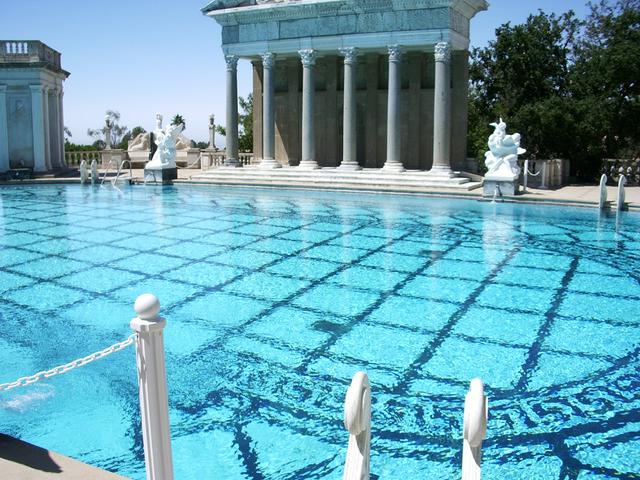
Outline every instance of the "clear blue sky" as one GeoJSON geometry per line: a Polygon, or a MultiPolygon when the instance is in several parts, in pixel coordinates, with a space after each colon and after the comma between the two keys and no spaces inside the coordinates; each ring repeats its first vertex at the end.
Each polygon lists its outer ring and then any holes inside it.
{"type": "MultiPolygon", "coordinates": [[[[131,128],[140,125],[147,129],[153,128],[155,112],[163,113],[166,118],[180,112],[187,121],[186,135],[197,141],[206,140],[208,136],[207,124],[209,114],[216,114],[216,123],[224,123],[225,91],[224,62],[220,46],[220,28],[215,21],[202,15],[200,9],[207,0],[112,0],[105,2],[82,0],[22,0],[2,2],[0,12],[0,39],[39,39],[62,53],[63,67],[72,73],[65,84],[64,109],[66,126],[70,128],[75,143],[90,143],[85,131],[102,125],[105,109],[116,109],[122,114],[121,123],[131,128]]],[[[479,14],[471,21],[471,46],[483,46],[494,37],[495,28],[508,21],[519,23],[538,10],[561,13],[572,8],[580,17],[587,13],[586,0],[490,0],[490,9],[479,14]]],[[[244,96],[251,91],[250,63],[242,60],[239,64],[239,94],[244,96]]],[[[217,139],[218,145],[223,145],[223,139],[217,139]]]]}

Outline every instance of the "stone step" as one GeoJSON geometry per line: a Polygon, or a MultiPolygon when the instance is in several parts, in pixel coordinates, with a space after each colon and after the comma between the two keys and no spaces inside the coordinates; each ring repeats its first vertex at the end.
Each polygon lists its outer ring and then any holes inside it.
{"type": "Polygon", "coordinates": [[[440,178],[428,176],[425,172],[386,173],[361,171],[353,172],[340,172],[326,169],[302,172],[291,169],[263,170],[253,169],[215,169],[190,177],[194,181],[208,183],[303,186],[360,188],[361,189],[402,189],[407,188],[412,190],[445,189],[451,189],[467,191],[481,187],[481,182],[473,182],[468,178],[464,177],[450,178],[440,178]]]}
{"type": "Polygon", "coordinates": [[[295,169],[288,169],[262,170],[255,168],[220,168],[193,175],[194,179],[214,178],[277,179],[293,179],[319,181],[335,181],[340,180],[374,182],[387,182],[418,183],[422,184],[426,182],[432,184],[460,185],[470,182],[469,178],[462,176],[451,178],[429,176],[427,172],[415,171],[409,171],[400,173],[382,172],[378,170],[370,171],[364,170],[352,172],[333,169],[325,169],[302,171],[295,169]]]}

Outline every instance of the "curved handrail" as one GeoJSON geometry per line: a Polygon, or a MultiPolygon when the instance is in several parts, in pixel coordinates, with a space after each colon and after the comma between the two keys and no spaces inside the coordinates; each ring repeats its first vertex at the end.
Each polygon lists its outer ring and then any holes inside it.
{"type": "Polygon", "coordinates": [[[128,159],[124,159],[120,164],[117,171],[115,176],[111,181],[112,185],[115,186],[120,175],[123,167],[127,162],[129,165],[129,169],[130,179],[132,179],[133,178],[132,173],[132,165],[130,160],[128,159]]]}
{"type": "Polygon", "coordinates": [[[354,376],[345,396],[344,415],[344,426],[350,433],[344,471],[343,480],[360,480],[369,478],[370,464],[371,406],[371,390],[368,376],[363,372],[357,372],[354,376]]]}
{"type": "Polygon", "coordinates": [[[625,186],[627,182],[626,177],[621,174],[618,182],[617,201],[617,210],[625,210],[625,186]]]}
{"type": "Polygon", "coordinates": [[[607,176],[606,174],[602,174],[600,181],[599,188],[599,209],[602,210],[606,208],[607,200],[607,190],[606,188],[607,176]]]}
{"type": "Polygon", "coordinates": [[[481,471],[482,441],[486,439],[488,412],[488,402],[487,398],[484,394],[484,387],[483,382],[478,378],[471,380],[469,392],[466,395],[465,400],[463,430],[462,480],[479,480],[481,477],[481,471]]]}

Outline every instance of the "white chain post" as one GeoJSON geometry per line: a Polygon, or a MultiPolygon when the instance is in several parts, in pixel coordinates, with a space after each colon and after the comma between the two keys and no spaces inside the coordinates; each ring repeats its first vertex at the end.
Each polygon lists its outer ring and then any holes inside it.
{"type": "Polygon", "coordinates": [[[463,439],[462,472],[462,480],[481,480],[481,475],[482,440],[486,439],[488,412],[488,402],[487,398],[484,394],[484,386],[481,380],[477,378],[471,381],[469,391],[465,396],[464,416],[463,439]]]}
{"type": "Polygon", "coordinates": [[[547,189],[547,162],[546,160],[542,160],[541,177],[541,183],[539,188],[542,189],[547,189]]]}
{"type": "Polygon", "coordinates": [[[523,189],[522,193],[524,194],[528,193],[527,189],[528,183],[528,171],[529,173],[528,166],[528,159],[525,159],[524,162],[523,184],[523,189]]]}
{"type": "Polygon", "coordinates": [[[370,448],[371,426],[371,391],[368,376],[363,372],[357,372],[354,376],[345,398],[344,415],[344,426],[350,433],[344,472],[343,480],[368,480],[370,471],[370,448]]]}
{"type": "Polygon", "coordinates": [[[130,322],[131,328],[138,333],[136,345],[140,408],[141,412],[144,448],[147,476],[147,480],[173,480],[173,471],[168,406],[165,360],[163,340],[163,331],[167,321],[159,316],[160,303],[153,294],[143,294],[137,298],[134,308],[138,316],[130,322]]]}

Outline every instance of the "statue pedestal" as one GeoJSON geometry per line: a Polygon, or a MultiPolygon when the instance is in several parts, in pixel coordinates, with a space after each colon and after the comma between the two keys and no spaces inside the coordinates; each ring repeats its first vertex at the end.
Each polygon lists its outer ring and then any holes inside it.
{"type": "Polygon", "coordinates": [[[497,175],[488,174],[484,177],[483,190],[483,196],[488,197],[493,197],[494,195],[501,196],[514,196],[518,193],[519,185],[519,175],[503,175],[505,174],[497,175]]]}
{"type": "Polygon", "coordinates": [[[177,167],[169,168],[156,168],[153,167],[149,168],[144,168],[144,177],[145,183],[150,182],[162,184],[171,184],[173,179],[177,179],[177,167]]]}

